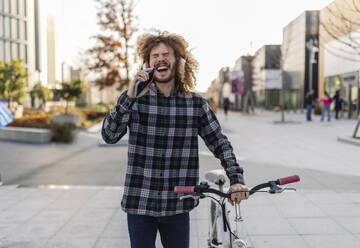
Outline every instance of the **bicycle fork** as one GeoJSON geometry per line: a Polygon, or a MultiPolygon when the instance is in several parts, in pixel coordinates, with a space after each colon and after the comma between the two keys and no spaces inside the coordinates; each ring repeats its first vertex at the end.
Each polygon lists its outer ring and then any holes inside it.
{"type": "Polygon", "coordinates": [[[237,238],[233,240],[233,248],[246,248],[247,246],[244,228],[244,221],[241,215],[240,204],[240,203],[236,204],[235,205],[235,218],[236,232],[237,238]]]}

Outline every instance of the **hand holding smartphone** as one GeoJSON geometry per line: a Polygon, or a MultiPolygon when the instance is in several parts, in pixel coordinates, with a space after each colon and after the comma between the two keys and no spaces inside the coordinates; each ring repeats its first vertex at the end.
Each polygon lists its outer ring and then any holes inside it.
{"type": "MultiPolygon", "coordinates": [[[[155,67],[153,67],[151,71],[148,73],[149,77],[149,79],[147,81],[143,82],[141,80],[137,80],[134,87],[134,96],[135,98],[139,96],[145,88],[149,86],[153,81],[154,77],[155,67]]],[[[146,64],[143,65],[143,70],[147,69],[146,68],[146,64]]]]}

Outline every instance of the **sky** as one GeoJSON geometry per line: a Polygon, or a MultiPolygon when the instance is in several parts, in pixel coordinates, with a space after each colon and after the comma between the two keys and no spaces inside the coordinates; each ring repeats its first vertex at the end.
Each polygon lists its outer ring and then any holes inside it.
{"type": "MultiPolygon", "coordinates": [[[[139,35],[153,28],[179,34],[187,40],[195,58],[199,61],[200,69],[197,78],[196,90],[204,92],[210,85],[212,80],[216,78],[220,69],[227,66],[234,67],[236,59],[243,55],[253,54],[265,44],[282,44],[282,29],[290,22],[306,10],[319,10],[327,6],[333,0],[136,0],[135,13],[138,17],[139,35]]],[[[55,35],[57,80],[61,80],[61,65],[63,61],[76,66],[80,64],[80,54],[95,43],[91,38],[98,33],[96,4],[94,0],[42,0],[41,5],[43,11],[52,13],[55,18],[55,35]]]]}

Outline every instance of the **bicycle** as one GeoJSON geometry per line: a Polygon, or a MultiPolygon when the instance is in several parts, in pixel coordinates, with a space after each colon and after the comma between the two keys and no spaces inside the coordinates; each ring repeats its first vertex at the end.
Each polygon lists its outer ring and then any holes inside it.
{"type": "MultiPolygon", "coordinates": [[[[228,216],[229,212],[227,212],[225,200],[231,197],[231,194],[243,191],[238,191],[230,193],[225,193],[223,189],[226,181],[226,176],[224,170],[214,170],[206,173],[205,178],[209,181],[219,186],[219,190],[210,187],[207,182],[202,182],[196,186],[176,186],[173,192],[187,194],[180,197],[180,200],[191,198],[198,202],[201,199],[207,197],[211,198],[210,205],[209,231],[208,246],[210,248],[249,248],[244,229],[244,221],[241,215],[240,204],[235,204],[235,232],[231,231],[230,225],[228,221],[228,216]],[[218,199],[205,193],[215,194],[220,198],[218,199]]],[[[282,188],[277,185],[283,185],[300,181],[299,176],[295,175],[288,177],[282,178],[264,183],[258,185],[249,190],[249,194],[251,195],[257,192],[264,192],[273,194],[280,193],[286,190],[297,190],[294,188],[282,188]],[[266,188],[270,190],[261,190],[266,188]]]]}

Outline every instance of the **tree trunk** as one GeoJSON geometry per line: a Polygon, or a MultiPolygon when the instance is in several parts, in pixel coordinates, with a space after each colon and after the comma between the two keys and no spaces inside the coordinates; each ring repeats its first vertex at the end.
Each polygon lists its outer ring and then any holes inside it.
{"type": "Polygon", "coordinates": [[[284,82],[284,77],[283,64],[281,67],[281,80],[282,80],[281,82],[282,86],[280,95],[281,103],[281,122],[285,122],[285,115],[284,110],[285,106],[283,105],[285,105],[285,101],[284,86],[285,85],[284,82]]]}
{"type": "Polygon", "coordinates": [[[68,113],[68,102],[70,101],[66,101],[66,105],[65,112],[66,116],[68,113]]]}

